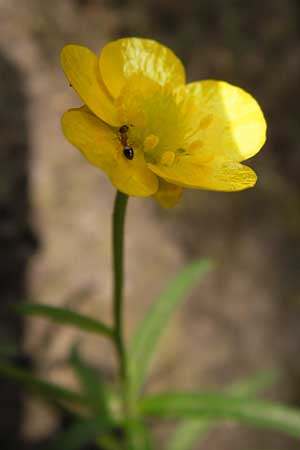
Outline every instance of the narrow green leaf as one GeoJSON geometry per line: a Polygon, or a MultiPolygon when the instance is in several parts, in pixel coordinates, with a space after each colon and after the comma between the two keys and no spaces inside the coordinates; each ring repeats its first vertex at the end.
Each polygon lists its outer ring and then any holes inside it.
{"type": "Polygon", "coordinates": [[[86,445],[96,440],[97,436],[106,429],[102,420],[103,419],[95,418],[85,419],[77,422],[74,424],[67,430],[61,433],[60,435],[55,441],[49,448],[48,450],[80,450],[86,445]]]}
{"type": "Polygon", "coordinates": [[[211,420],[216,420],[220,421],[229,420],[265,428],[274,429],[284,432],[296,438],[300,438],[300,409],[298,410],[277,404],[273,403],[247,399],[240,399],[235,396],[223,394],[211,393],[167,393],[150,396],[141,402],[141,407],[142,413],[151,416],[155,416],[167,418],[191,418],[202,417],[211,420]]]}
{"type": "Polygon", "coordinates": [[[111,338],[113,337],[113,330],[108,326],[99,321],[71,310],[42,304],[26,303],[23,305],[17,306],[16,309],[20,313],[33,316],[37,316],[50,319],[57,323],[63,324],[96,334],[105,335],[111,338]]]}
{"type": "Polygon", "coordinates": [[[111,450],[124,450],[124,447],[120,441],[121,441],[120,437],[112,435],[113,434],[104,433],[97,437],[96,441],[100,448],[100,449],[111,450]]]}
{"type": "Polygon", "coordinates": [[[85,362],[81,358],[77,346],[74,346],[71,351],[70,358],[70,363],[72,367],[74,372],[78,379],[82,387],[84,396],[88,398],[91,405],[96,414],[103,418],[106,422],[110,422],[110,415],[108,405],[108,400],[107,396],[106,387],[104,383],[100,374],[95,369],[91,367],[85,362]]]}
{"type": "Polygon", "coordinates": [[[0,364],[0,376],[10,380],[17,383],[18,385],[22,385],[26,388],[47,398],[51,401],[61,403],[67,402],[68,403],[73,403],[77,405],[86,405],[87,403],[86,399],[79,394],[71,390],[62,387],[56,384],[45,381],[23,370],[13,366],[2,364],[0,364]]]}
{"type": "MultiPolygon", "coordinates": [[[[190,418],[185,420],[177,426],[174,432],[169,439],[166,450],[191,450],[196,443],[205,436],[212,428],[218,424],[218,421],[200,418],[190,418]]],[[[239,398],[248,398],[254,396],[263,390],[271,386],[278,378],[278,373],[273,371],[259,374],[246,380],[239,382],[228,389],[228,392],[232,395],[239,398]]]]}
{"type": "Polygon", "coordinates": [[[152,437],[148,428],[145,424],[142,418],[130,418],[126,425],[126,432],[128,437],[130,450],[152,450],[153,448],[152,437]]]}
{"type": "Polygon", "coordinates": [[[211,266],[210,262],[206,260],[203,260],[194,262],[185,268],[170,284],[162,295],[155,301],[142,322],[134,336],[128,353],[130,370],[132,394],[135,396],[144,383],[159,339],[165,330],[168,322],[171,316],[195,283],[200,281],[202,276],[206,273],[211,266]]]}
{"type": "Polygon", "coordinates": [[[198,440],[209,432],[216,423],[214,421],[206,419],[193,418],[191,419],[189,418],[179,425],[174,432],[168,442],[167,449],[165,450],[190,450],[195,445],[198,440]]]}
{"type": "Polygon", "coordinates": [[[257,374],[242,381],[235,383],[226,390],[229,394],[242,399],[254,397],[261,392],[269,388],[273,385],[278,381],[280,377],[280,373],[275,370],[263,372],[257,374]]]}

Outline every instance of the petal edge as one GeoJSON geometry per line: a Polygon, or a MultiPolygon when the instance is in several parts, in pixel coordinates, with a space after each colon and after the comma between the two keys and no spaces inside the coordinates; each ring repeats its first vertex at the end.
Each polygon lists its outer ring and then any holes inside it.
{"type": "Polygon", "coordinates": [[[252,187],[256,184],[257,176],[255,172],[248,166],[240,164],[236,162],[220,162],[216,164],[205,165],[191,157],[184,157],[171,167],[165,167],[152,164],[148,164],[151,170],[159,176],[169,182],[183,187],[216,191],[229,192],[241,191],[252,187]]]}
{"type": "Polygon", "coordinates": [[[77,45],[70,44],[62,48],[61,55],[61,63],[65,74],[71,85],[85,104],[100,118],[107,123],[114,126],[120,125],[115,106],[106,89],[101,79],[98,67],[98,56],[86,47],[77,45]]]}
{"type": "Polygon", "coordinates": [[[137,38],[123,38],[109,43],[103,47],[99,59],[99,66],[103,81],[113,97],[118,97],[127,80],[134,75],[142,75],[156,82],[161,85],[168,85],[172,88],[185,83],[185,70],[179,58],[174,54],[172,50],[153,40],[137,38]]]}
{"type": "Polygon", "coordinates": [[[235,161],[243,161],[250,158],[260,151],[266,140],[266,121],[262,111],[258,103],[249,93],[238,87],[223,81],[211,80],[203,80],[203,81],[187,84],[184,89],[185,93],[183,95],[184,101],[182,106],[186,108],[192,104],[194,108],[193,114],[190,114],[190,127],[193,131],[190,138],[190,145],[197,141],[202,143],[201,153],[219,159],[235,161]]]}

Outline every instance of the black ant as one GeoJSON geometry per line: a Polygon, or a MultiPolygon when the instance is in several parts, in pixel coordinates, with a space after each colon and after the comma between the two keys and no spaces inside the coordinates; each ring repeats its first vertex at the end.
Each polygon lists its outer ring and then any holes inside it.
{"type": "Polygon", "coordinates": [[[123,146],[123,153],[126,158],[130,160],[132,160],[134,156],[134,152],[133,148],[128,145],[128,137],[127,135],[129,128],[127,125],[122,125],[119,129],[120,137],[120,141],[123,146]]]}

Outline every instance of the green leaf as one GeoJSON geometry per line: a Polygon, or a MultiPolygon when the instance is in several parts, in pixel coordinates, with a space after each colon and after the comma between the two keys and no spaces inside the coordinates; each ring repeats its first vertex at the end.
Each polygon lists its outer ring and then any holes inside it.
{"type": "Polygon", "coordinates": [[[103,420],[96,417],[91,419],[84,419],[75,423],[67,430],[61,433],[59,437],[55,441],[49,448],[48,450],[79,450],[89,443],[95,441],[99,434],[105,430],[103,420]]]}
{"type": "Polygon", "coordinates": [[[202,418],[221,421],[229,420],[265,428],[274,429],[284,432],[296,438],[300,438],[300,411],[292,408],[269,402],[247,399],[241,399],[235,396],[223,394],[211,393],[165,393],[147,397],[141,403],[141,412],[147,415],[168,418],[178,418],[182,417],[189,418],[202,418]]]}
{"type": "Polygon", "coordinates": [[[112,435],[113,434],[104,433],[97,437],[97,443],[100,447],[100,449],[111,450],[124,450],[124,447],[120,441],[120,437],[112,435]]]}
{"type": "MultiPolygon", "coordinates": [[[[218,421],[200,418],[194,418],[185,420],[177,426],[175,431],[169,440],[166,450],[189,450],[214,427],[218,424],[218,421]]],[[[256,376],[238,383],[229,388],[228,392],[235,397],[246,398],[254,396],[259,392],[271,386],[278,378],[278,374],[274,371],[257,374],[256,376]]]]}
{"type": "Polygon", "coordinates": [[[203,260],[194,262],[185,268],[170,284],[162,295],[155,301],[142,322],[134,336],[128,353],[132,395],[136,395],[138,391],[144,383],[159,339],[165,330],[168,322],[171,316],[195,283],[200,281],[201,277],[210,269],[211,263],[206,260],[203,260]]]}
{"type": "Polygon", "coordinates": [[[128,437],[129,445],[130,450],[152,450],[153,448],[152,437],[150,433],[149,429],[144,422],[142,418],[131,418],[127,421],[126,426],[126,432],[128,437]]]}
{"type": "Polygon", "coordinates": [[[102,379],[101,375],[97,371],[82,360],[79,353],[78,346],[74,346],[71,351],[70,358],[70,363],[72,367],[74,372],[78,379],[82,387],[84,396],[89,399],[89,402],[93,409],[96,414],[103,418],[107,422],[111,421],[108,405],[107,389],[102,379]]]}
{"type": "Polygon", "coordinates": [[[259,393],[269,388],[273,385],[278,381],[280,377],[280,373],[274,369],[273,371],[263,372],[244,380],[233,384],[230,388],[225,390],[231,395],[241,398],[250,398],[255,396],[259,393]]]}
{"type": "Polygon", "coordinates": [[[177,427],[175,431],[172,435],[168,442],[167,449],[165,450],[187,450],[191,449],[196,442],[203,436],[212,429],[213,425],[215,425],[215,421],[204,419],[194,418],[192,419],[187,419],[177,427]]]}
{"type": "Polygon", "coordinates": [[[52,401],[56,403],[70,403],[78,405],[86,405],[87,403],[86,399],[79,394],[71,390],[62,387],[56,384],[45,381],[23,370],[13,366],[2,364],[0,364],[0,376],[5,377],[5,378],[17,383],[18,385],[22,385],[26,388],[36,393],[48,398],[48,400],[52,401]]]}
{"type": "Polygon", "coordinates": [[[111,338],[113,337],[113,330],[108,326],[99,321],[73,311],[66,309],[42,304],[26,303],[23,305],[18,305],[15,309],[19,312],[23,314],[42,317],[50,319],[57,323],[58,323],[74,327],[86,331],[100,335],[105,335],[111,338]]]}

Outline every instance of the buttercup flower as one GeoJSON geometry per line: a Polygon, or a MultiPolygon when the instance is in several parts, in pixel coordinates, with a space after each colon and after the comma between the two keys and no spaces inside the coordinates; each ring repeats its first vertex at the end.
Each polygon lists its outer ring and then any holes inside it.
{"type": "Polygon", "coordinates": [[[103,170],[117,189],[131,196],[145,197],[152,196],[164,207],[172,207],[179,201],[183,188],[193,188],[220,191],[239,191],[253,186],[258,178],[252,169],[240,163],[256,154],[265,142],[266,124],[263,114],[256,100],[244,90],[222,81],[207,80],[185,84],[185,71],[181,62],[170,49],[153,40],[134,38],[126,38],[107,43],[99,57],[86,47],[75,45],[66,45],[61,52],[62,67],[71,85],[84,103],[83,107],[66,111],[62,119],[63,132],[68,140],[81,151],[88,161],[103,170]]]}

